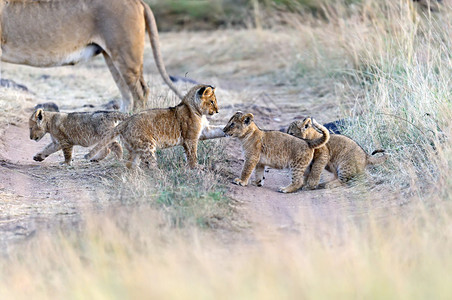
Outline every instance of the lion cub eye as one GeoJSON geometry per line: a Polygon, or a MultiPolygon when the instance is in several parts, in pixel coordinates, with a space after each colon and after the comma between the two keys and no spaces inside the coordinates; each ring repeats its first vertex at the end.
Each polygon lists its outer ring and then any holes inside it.
{"type": "Polygon", "coordinates": [[[309,126],[307,123],[304,128],[307,129],[309,126]]]}
{"type": "Polygon", "coordinates": [[[212,99],[211,104],[214,105],[214,101],[212,99]]]}

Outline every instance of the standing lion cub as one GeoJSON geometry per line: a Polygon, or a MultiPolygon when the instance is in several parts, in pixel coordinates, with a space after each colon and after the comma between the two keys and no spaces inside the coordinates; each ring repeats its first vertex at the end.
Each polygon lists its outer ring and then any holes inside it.
{"type": "MultiPolygon", "coordinates": [[[[308,173],[306,174],[307,178],[306,189],[315,189],[319,182],[321,173],[323,169],[333,173],[340,183],[345,183],[357,175],[364,172],[366,165],[374,165],[382,163],[388,158],[386,154],[378,157],[374,157],[369,155],[353,140],[343,135],[337,134],[332,134],[329,141],[326,145],[315,150],[314,157],[308,173]]],[[[304,120],[291,123],[287,131],[287,133],[296,137],[304,139],[317,139],[322,135],[315,129],[311,118],[305,118],[304,120]]],[[[384,152],[384,150],[375,150],[372,155],[377,153],[384,152]]],[[[326,184],[326,186],[332,186],[336,180],[326,184]]]]}
{"type": "Polygon", "coordinates": [[[241,112],[237,112],[231,118],[223,130],[226,135],[239,138],[242,143],[243,149],[245,156],[245,163],[242,171],[241,178],[235,178],[234,183],[242,186],[246,186],[253,171],[255,168],[256,184],[261,187],[264,182],[264,171],[266,166],[278,169],[290,168],[292,172],[292,180],[291,184],[285,187],[281,187],[279,191],[285,193],[290,193],[296,191],[303,186],[304,173],[313,158],[314,150],[325,145],[329,139],[329,133],[327,129],[314,121],[314,123],[322,132],[321,137],[311,140],[303,140],[278,131],[263,131],[256,126],[253,120],[254,118],[251,113],[245,114],[241,112]]]}
{"type": "MultiPolygon", "coordinates": [[[[105,133],[119,122],[127,118],[127,114],[111,111],[97,111],[93,113],[83,112],[66,113],[52,112],[45,111],[41,109],[37,109],[32,115],[29,120],[30,138],[38,142],[43,138],[46,133],[50,133],[52,142],[39,152],[32,158],[36,161],[42,161],[51,154],[56,152],[62,149],[65,159],[65,163],[69,165],[71,164],[73,145],[79,145],[85,147],[91,146],[101,140],[105,133]]],[[[107,156],[112,150],[120,159],[122,156],[122,148],[118,142],[114,141],[109,144],[107,148],[96,156],[94,160],[101,160],[107,156]]]]}
{"type": "Polygon", "coordinates": [[[217,100],[214,92],[215,88],[208,85],[197,85],[190,90],[185,96],[180,104],[174,107],[162,109],[150,109],[136,114],[121,123],[107,134],[85,157],[87,159],[92,159],[96,153],[103,150],[115,137],[120,136],[125,146],[129,152],[129,158],[126,164],[127,168],[134,168],[138,166],[141,160],[149,164],[156,164],[155,150],[159,149],[171,147],[179,145],[183,145],[188,162],[190,167],[195,167],[197,163],[197,149],[198,141],[203,131],[208,132],[206,115],[212,115],[218,112],[217,100]]]}

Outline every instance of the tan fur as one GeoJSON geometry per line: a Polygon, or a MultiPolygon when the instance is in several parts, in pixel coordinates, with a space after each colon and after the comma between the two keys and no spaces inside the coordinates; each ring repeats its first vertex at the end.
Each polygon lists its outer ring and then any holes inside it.
{"type": "Polygon", "coordinates": [[[2,61],[39,67],[47,67],[67,65],[72,65],[96,55],[102,53],[109,69],[121,93],[123,100],[121,111],[128,111],[133,107],[134,112],[145,107],[149,91],[143,76],[143,56],[146,30],[148,31],[157,67],[163,79],[174,92],[182,99],[182,95],[172,83],[166,71],[161,57],[157,27],[153,14],[148,5],[141,0],[46,0],[42,1],[28,0],[0,0],[0,26],[1,46],[0,55],[2,61]]]}
{"type": "Polygon", "coordinates": [[[147,110],[134,115],[120,124],[114,129],[85,156],[87,159],[91,159],[97,152],[102,150],[111,140],[120,135],[125,147],[128,149],[130,157],[126,165],[130,168],[134,168],[138,166],[142,158],[146,163],[154,165],[156,161],[155,154],[156,149],[166,148],[179,145],[183,145],[188,162],[190,167],[195,167],[197,163],[197,146],[199,138],[203,130],[208,124],[205,115],[212,115],[218,112],[217,102],[213,87],[206,85],[197,85],[190,90],[179,105],[169,108],[147,110]]]}
{"type": "MultiPolygon", "coordinates": [[[[85,147],[92,146],[103,138],[105,134],[119,122],[127,118],[126,114],[118,112],[114,112],[100,111],[92,113],[68,113],[49,112],[38,109],[32,115],[29,120],[30,138],[38,142],[48,133],[51,135],[52,142],[39,152],[32,158],[36,161],[42,161],[52,153],[62,150],[64,154],[66,164],[71,165],[73,145],[79,145],[85,147]]],[[[107,156],[112,150],[118,158],[122,158],[122,148],[118,142],[114,141],[109,144],[107,148],[96,156],[95,160],[101,160],[107,156]]]]}
{"type": "MultiPolygon", "coordinates": [[[[325,169],[333,173],[340,183],[344,183],[348,181],[359,174],[363,173],[367,165],[373,165],[382,163],[387,160],[387,155],[383,155],[378,157],[374,157],[369,155],[353,140],[345,136],[337,134],[332,134],[327,144],[315,150],[313,160],[308,170],[305,175],[307,178],[305,188],[312,189],[317,188],[322,170],[325,169]]],[[[290,134],[296,137],[304,139],[317,139],[321,134],[314,127],[311,118],[305,118],[304,120],[291,123],[287,131],[290,134]]],[[[335,180],[324,185],[332,187],[338,181],[335,180]]],[[[373,154],[380,152],[384,152],[384,150],[376,150],[373,154]]]]}
{"type": "Polygon", "coordinates": [[[234,183],[242,186],[246,186],[253,171],[255,168],[256,184],[262,187],[264,180],[264,170],[266,166],[278,169],[290,168],[292,172],[292,180],[291,184],[285,187],[281,187],[279,191],[285,193],[289,193],[297,191],[303,184],[303,174],[310,163],[314,153],[314,149],[324,146],[329,139],[329,133],[327,129],[319,124],[315,123],[323,133],[320,138],[314,140],[306,141],[299,139],[278,131],[263,131],[258,128],[253,121],[254,117],[251,113],[245,114],[236,112],[225,127],[224,131],[226,135],[236,137],[242,142],[243,149],[245,156],[245,163],[242,171],[241,178],[235,178],[234,183]]]}

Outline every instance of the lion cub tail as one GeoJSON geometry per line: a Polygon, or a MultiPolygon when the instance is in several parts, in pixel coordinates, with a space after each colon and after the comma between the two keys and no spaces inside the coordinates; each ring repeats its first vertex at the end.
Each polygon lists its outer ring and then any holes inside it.
{"type": "Polygon", "coordinates": [[[306,140],[306,141],[311,149],[315,149],[320,148],[326,145],[326,144],[329,140],[330,137],[329,130],[322,125],[318,123],[315,119],[311,118],[312,123],[314,127],[321,131],[322,135],[321,137],[314,139],[306,140]]]}
{"type": "Polygon", "coordinates": [[[388,155],[386,154],[384,154],[380,156],[375,157],[374,154],[379,153],[384,153],[385,151],[386,150],[379,149],[374,151],[373,151],[371,155],[367,155],[367,164],[370,165],[376,165],[380,164],[384,162],[388,159],[388,155]]]}
{"type": "Polygon", "coordinates": [[[113,140],[119,135],[120,135],[124,122],[123,122],[108,131],[105,135],[88,154],[84,155],[85,159],[90,160],[99,152],[110,144],[112,140],[113,140]]]}

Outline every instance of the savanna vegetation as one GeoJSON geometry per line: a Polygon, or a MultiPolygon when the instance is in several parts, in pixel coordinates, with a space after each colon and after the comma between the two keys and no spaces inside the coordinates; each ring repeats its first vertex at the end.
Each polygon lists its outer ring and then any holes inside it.
{"type": "MultiPolygon", "coordinates": [[[[367,152],[383,147],[390,156],[388,162],[371,170],[369,179],[335,191],[322,191],[319,197],[353,198],[351,206],[364,207],[353,214],[345,214],[331,206],[331,219],[318,215],[314,202],[296,214],[297,230],[290,232],[270,224],[260,225],[246,219],[250,214],[238,195],[230,193],[231,171],[228,167],[226,141],[201,142],[199,160],[204,170],[183,169],[183,150],[178,148],[161,151],[158,172],[112,172],[120,168],[116,162],[107,162],[104,166],[80,170],[81,174],[97,178],[108,191],[108,201],[118,204],[99,211],[87,213],[75,229],[40,234],[16,245],[0,259],[0,299],[56,298],[171,298],[175,299],[224,298],[253,299],[295,298],[450,299],[452,295],[452,208],[451,204],[452,176],[452,8],[450,2],[432,3],[430,10],[411,1],[334,0],[314,1],[301,0],[273,1],[218,0],[208,1],[150,1],[160,27],[171,32],[160,34],[169,67],[194,70],[191,75],[206,78],[224,77],[235,83],[240,82],[252,87],[278,87],[282,96],[297,94],[284,102],[289,106],[305,98],[303,105],[321,121],[339,117],[347,120],[344,132],[358,142],[367,152]],[[369,207],[385,201],[393,201],[393,205],[378,210],[369,207]],[[167,54],[178,52],[177,59],[167,54]]],[[[15,112],[29,100],[6,91],[0,104],[5,113],[1,122],[20,122],[15,112]]],[[[219,90],[220,106],[229,102],[241,103],[250,98],[248,92],[224,91],[219,90]]],[[[162,96],[170,106],[175,99],[155,88],[149,106],[161,105],[162,96]]],[[[2,193],[0,199],[8,201],[14,196],[2,193]]]]}

